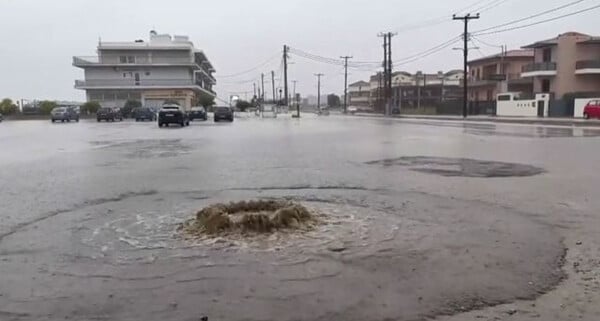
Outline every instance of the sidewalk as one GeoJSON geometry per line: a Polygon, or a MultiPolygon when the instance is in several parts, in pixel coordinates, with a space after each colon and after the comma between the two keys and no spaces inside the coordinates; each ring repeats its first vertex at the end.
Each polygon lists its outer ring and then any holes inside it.
{"type": "MultiPolygon", "coordinates": [[[[600,127],[600,120],[588,120],[577,118],[548,118],[526,117],[502,117],[483,115],[470,116],[465,119],[461,116],[445,115],[395,115],[390,118],[401,119],[406,119],[444,121],[462,121],[485,122],[520,124],[549,125],[575,127],[600,127]]],[[[383,115],[366,113],[357,113],[353,116],[385,117],[383,115]]]]}

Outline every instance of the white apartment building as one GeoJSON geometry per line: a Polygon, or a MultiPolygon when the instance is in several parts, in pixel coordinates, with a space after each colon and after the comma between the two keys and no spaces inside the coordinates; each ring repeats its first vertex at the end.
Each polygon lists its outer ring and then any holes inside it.
{"type": "Polygon", "coordinates": [[[196,104],[200,96],[216,96],[212,88],[216,81],[212,74],[216,71],[203,51],[196,49],[187,36],[173,36],[166,34],[161,34],[151,31],[149,41],[137,40],[130,42],[99,42],[97,49],[97,56],[79,56],[73,57],[73,66],[84,69],[84,80],[75,80],[75,88],[85,90],[87,101],[96,101],[105,107],[123,107],[126,101],[131,99],[141,101],[144,106],[151,107],[159,107],[167,100],[173,100],[186,107],[196,104]]]}

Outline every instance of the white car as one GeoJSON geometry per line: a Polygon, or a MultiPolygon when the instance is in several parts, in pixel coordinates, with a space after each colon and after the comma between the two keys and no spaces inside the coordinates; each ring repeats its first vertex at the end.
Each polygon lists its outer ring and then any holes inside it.
{"type": "Polygon", "coordinates": [[[354,113],[358,112],[358,108],[351,106],[347,108],[347,112],[351,114],[356,114],[354,113]]]}

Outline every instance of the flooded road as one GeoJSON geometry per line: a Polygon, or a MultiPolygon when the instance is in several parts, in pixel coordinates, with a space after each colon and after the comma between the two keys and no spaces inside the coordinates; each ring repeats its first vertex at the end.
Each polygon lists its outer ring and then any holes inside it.
{"type": "MultiPolygon", "coordinates": [[[[0,131],[0,320],[198,320],[205,315],[211,320],[418,320],[522,300],[533,300],[557,287],[570,275],[564,264],[575,239],[598,233],[600,176],[595,169],[599,161],[600,131],[594,129],[477,123],[390,120],[339,116],[265,119],[242,116],[232,123],[197,122],[186,128],[159,128],[153,123],[98,123],[86,121],[70,124],[41,121],[3,122],[0,131]],[[283,198],[296,201],[327,216],[326,222],[311,232],[299,234],[280,233],[247,239],[218,238],[200,241],[185,240],[177,233],[177,226],[211,203],[255,199],[283,198]]],[[[584,245],[599,248],[592,240],[584,245]]]]}

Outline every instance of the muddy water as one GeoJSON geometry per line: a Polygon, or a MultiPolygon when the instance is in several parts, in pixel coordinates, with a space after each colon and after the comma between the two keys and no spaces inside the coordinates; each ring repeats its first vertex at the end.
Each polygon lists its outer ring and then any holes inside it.
{"type": "MultiPolygon", "coordinates": [[[[270,195],[296,200],[325,215],[322,225],[306,233],[278,233],[246,239],[231,237],[184,240],[175,229],[207,201],[193,201],[193,194],[205,194],[201,192],[139,195],[81,207],[57,217],[51,222],[29,226],[3,242],[2,263],[3,277],[4,309],[12,311],[26,311],[34,319],[94,318],[159,320],[168,319],[194,320],[190,316],[208,315],[217,320],[380,319],[412,319],[508,301],[515,297],[533,297],[554,285],[562,276],[559,266],[564,251],[560,238],[541,226],[503,209],[483,204],[454,201],[417,193],[397,194],[392,192],[344,191],[344,198],[335,190],[317,193],[325,201],[317,201],[311,190],[300,193],[283,189],[270,195]]],[[[253,192],[222,192],[217,193],[217,199],[241,199],[257,195],[253,192]]]]}
{"type": "Polygon", "coordinates": [[[561,137],[520,135],[532,131],[508,126],[473,128],[478,133],[465,132],[465,128],[330,117],[303,121],[237,119],[235,124],[195,124],[187,128],[158,130],[154,124],[130,123],[103,124],[85,123],[52,126],[47,123],[28,123],[22,127],[9,122],[10,136],[0,136],[0,149],[12,152],[0,160],[0,201],[0,320],[196,320],[205,315],[211,320],[413,320],[537,296],[552,289],[564,276],[560,268],[565,250],[563,235],[573,223],[585,217],[590,220],[599,204],[587,192],[597,187],[598,178],[583,169],[592,165],[596,139],[560,133],[561,137]],[[176,231],[177,226],[207,204],[234,200],[283,197],[299,202],[325,215],[323,224],[309,233],[279,233],[249,239],[231,238],[184,240],[176,231]]]}

